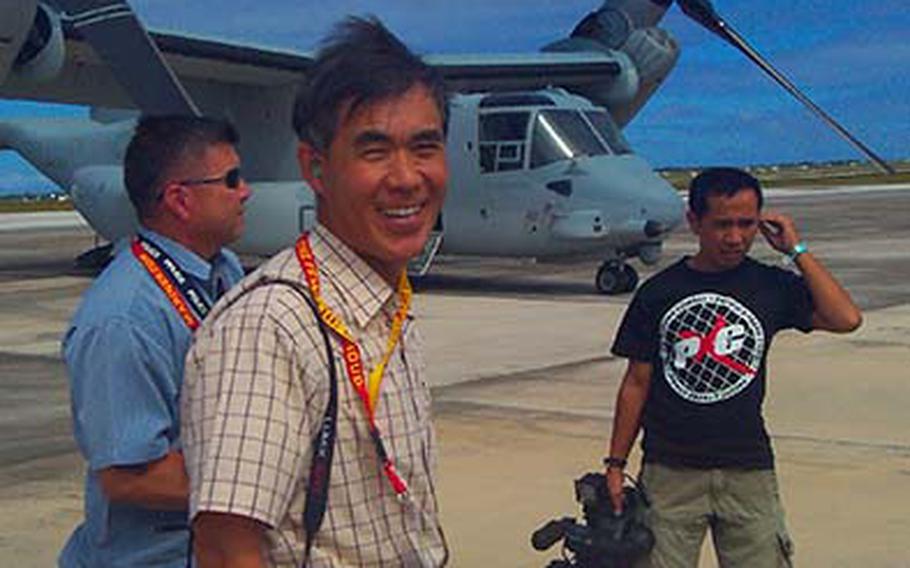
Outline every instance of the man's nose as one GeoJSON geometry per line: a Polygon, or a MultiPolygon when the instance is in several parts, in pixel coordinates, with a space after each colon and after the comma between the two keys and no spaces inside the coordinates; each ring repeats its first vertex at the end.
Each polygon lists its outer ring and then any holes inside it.
{"type": "Polygon", "coordinates": [[[743,238],[743,231],[737,228],[733,228],[725,233],[725,241],[729,244],[738,244],[742,242],[743,238]]]}
{"type": "Polygon", "coordinates": [[[240,183],[240,187],[238,189],[240,192],[240,196],[241,202],[245,202],[251,195],[252,189],[245,179],[241,179],[240,183]]]}
{"type": "Polygon", "coordinates": [[[418,168],[412,157],[405,151],[396,152],[392,159],[389,167],[388,180],[391,185],[396,188],[407,189],[411,189],[415,188],[419,185],[421,176],[418,168]]]}

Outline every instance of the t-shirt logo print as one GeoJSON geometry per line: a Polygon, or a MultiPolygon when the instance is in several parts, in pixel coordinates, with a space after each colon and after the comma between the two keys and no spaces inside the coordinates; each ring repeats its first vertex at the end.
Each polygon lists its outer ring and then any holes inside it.
{"type": "Polygon", "coordinates": [[[755,377],[761,363],[765,340],[763,330],[758,319],[750,310],[734,299],[717,293],[701,293],[683,299],[669,309],[660,322],[660,355],[666,380],[673,390],[685,400],[703,404],[715,403],[731,398],[747,387],[755,377]]]}

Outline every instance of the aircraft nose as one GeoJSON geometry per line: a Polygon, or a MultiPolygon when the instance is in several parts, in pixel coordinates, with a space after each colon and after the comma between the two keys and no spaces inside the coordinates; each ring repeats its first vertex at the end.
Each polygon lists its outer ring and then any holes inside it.
{"type": "Polygon", "coordinates": [[[647,237],[652,238],[669,232],[676,228],[683,220],[685,211],[684,202],[674,187],[659,176],[655,175],[654,185],[651,189],[648,196],[643,196],[642,216],[646,221],[644,229],[647,237]]]}
{"type": "Polygon", "coordinates": [[[603,211],[608,219],[612,219],[612,224],[624,224],[630,228],[634,226],[638,236],[650,239],[657,238],[671,231],[681,223],[684,217],[684,204],[675,188],[659,175],[642,159],[634,154],[595,160],[584,166],[588,174],[574,179],[577,190],[573,196],[579,206],[592,206],[603,211]]]}

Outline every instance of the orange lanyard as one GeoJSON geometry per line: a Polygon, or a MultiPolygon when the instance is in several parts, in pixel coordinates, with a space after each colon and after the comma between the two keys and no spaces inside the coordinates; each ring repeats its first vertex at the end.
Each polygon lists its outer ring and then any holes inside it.
{"type": "Polygon", "coordinates": [[[131,242],[131,248],[134,255],[140,263],[147,271],[174,307],[180,317],[191,331],[195,331],[198,327],[202,318],[208,313],[210,306],[203,296],[195,289],[174,261],[163,251],[149,241],[138,236],[131,242]]]}
{"type": "Polygon", "coordinates": [[[402,272],[398,288],[399,307],[393,318],[392,326],[383,357],[377,365],[369,374],[369,382],[365,375],[361,349],[341,318],[332,311],[322,297],[317,264],[309,243],[308,234],[304,233],[299,238],[295,248],[296,254],[321,319],[341,340],[344,361],[349,379],[361,400],[368,419],[371,435],[384,470],[398,496],[407,495],[407,484],[398,474],[390,457],[385,449],[375,418],[375,414],[380,386],[386,367],[400,339],[411,301],[412,291],[406,273],[402,272]]]}

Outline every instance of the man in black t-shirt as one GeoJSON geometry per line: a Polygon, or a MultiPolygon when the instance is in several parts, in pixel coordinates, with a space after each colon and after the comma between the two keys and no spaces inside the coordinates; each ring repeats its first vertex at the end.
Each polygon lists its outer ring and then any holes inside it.
{"type": "Polygon", "coordinates": [[[690,183],[688,221],[700,244],[696,255],[682,259],[648,280],[637,292],[625,315],[611,351],[629,361],[618,395],[609,455],[605,460],[607,481],[615,509],[620,510],[625,461],[641,426],[644,430],[642,479],[652,500],[650,523],[657,541],[649,559],[652,566],[681,567],[696,566],[701,545],[709,525],[720,566],[788,566],[793,549],[784,525],[774,472],[774,457],[761,413],[765,390],[765,361],[774,333],[787,328],[849,332],[861,325],[861,314],[845,290],[801,242],[792,220],[783,214],[761,213],[762,193],[756,178],[734,168],[713,168],[702,172],[690,183]],[[746,256],[759,231],[773,248],[789,256],[802,275],[763,264],[746,256]]]}

